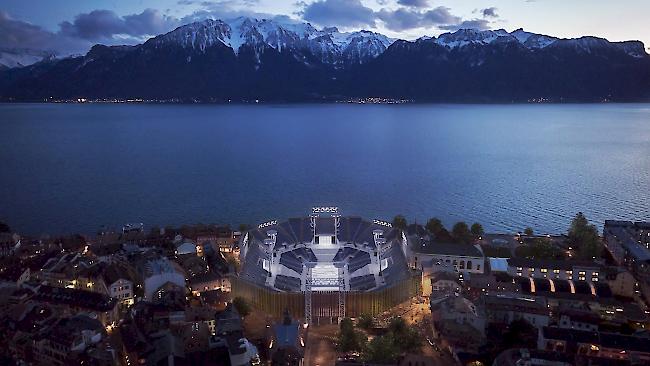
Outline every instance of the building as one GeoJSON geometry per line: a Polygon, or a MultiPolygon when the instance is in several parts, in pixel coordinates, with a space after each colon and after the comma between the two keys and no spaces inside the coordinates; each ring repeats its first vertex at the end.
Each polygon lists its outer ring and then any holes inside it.
{"type": "Polygon", "coordinates": [[[104,336],[105,330],[101,323],[84,315],[78,315],[71,317],[58,319],[53,325],[42,330],[34,339],[33,354],[34,359],[38,364],[45,365],[65,366],[70,365],[80,365],[84,364],[82,354],[90,347],[100,342],[104,336]]]}
{"type": "Polygon", "coordinates": [[[278,317],[287,309],[296,317],[303,318],[308,323],[317,318],[333,320],[348,316],[353,317],[363,313],[375,315],[413,296],[419,291],[420,274],[408,268],[405,252],[406,240],[390,223],[380,220],[367,221],[359,217],[346,217],[339,215],[337,207],[315,207],[309,217],[293,218],[283,221],[272,220],[259,225],[242,236],[239,246],[242,266],[239,276],[231,278],[233,297],[242,296],[263,311],[278,317]]]}
{"type": "Polygon", "coordinates": [[[550,321],[550,311],[544,299],[540,297],[535,298],[516,295],[487,295],[482,298],[484,309],[488,322],[496,323],[509,324],[516,320],[523,319],[535,327],[540,328],[549,325],[550,321]]]}
{"type": "Polygon", "coordinates": [[[198,245],[193,242],[189,240],[184,240],[177,246],[175,250],[175,254],[180,257],[187,256],[198,256],[199,254],[198,245]]]}
{"type": "Polygon", "coordinates": [[[127,272],[120,270],[116,265],[111,265],[106,268],[102,276],[103,287],[105,286],[107,294],[111,297],[116,299],[121,303],[125,305],[133,305],[134,301],[134,284],[127,272]]]}
{"type": "Polygon", "coordinates": [[[452,243],[443,243],[434,241],[430,234],[420,225],[412,224],[407,228],[408,250],[407,254],[409,265],[413,268],[421,269],[428,266],[451,265],[456,271],[467,273],[485,273],[485,257],[479,245],[475,245],[452,243]]]}
{"type": "Polygon", "coordinates": [[[217,227],[215,232],[210,233],[200,234],[196,236],[196,241],[199,246],[204,248],[207,246],[209,246],[216,251],[224,253],[229,253],[233,251],[233,248],[237,242],[233,231],[228,227],[217,227]]]}
{"type": "Polygon", "coordinates": [[[176,263],[164,257],[144,260],[138,269],[144,285],[144,299],[151,300],[162,297],[162,292],[171,288],[184,292],[186,287],[185,275],[181,267],[176,263]]]}
{"type": "Polygon", "coordinates": [[[231,366],[261,365],[257,348],[244,337],[241,317],[233,305],[229,304],[223,312],[217,314],[216,319],[216,335],[212,338],[211,343],[213,346],[227,348],[231,366]]]}
{"type": "Polygon", "coordinates": [[[477,307],[469,300],[462,296],[450,295],[443,301],[435,303],[432,300],[431,311],[434,322],[439,321],[452,321],[458,324],[467,324],[471,326],[481,333],[484,333],[486,323],[485,318],[479,311],[477,307]]]}
{"type": "Polygon", "coordinates": [[[464,290],[467,295],[468,296],[475,299],[483,295],[492,294],[511,294],[521,291],[521,286],[516,279],[503,272],[479,274],[472,274],[466,275],[463,279],[464,290]]]}
{"type": "Polygon", "coordinates": [[[433,297],[438,297],[442,295],[447,295],[461,292],[462,287],[460,283],[459,276],[458,272],[448,272],[436,272],[431,275],[430,280],[430,291],[423,290],[423,295],[427,296],[430,295],[433,297]]]}
{"type": "Polygon", "coordinates": [[[481,346],[485,345],[486,339],[485,334],[486,324],[486,320],[484,316],[474,304],[469,300],[461,296],[452,295],[447,297],[442,301],[437,301],[431,298],[431,309],[433,325],[433,334],[435,338],[439,338],[442,342],[442,347],[448,347],[454,353],[462,352],[473,353],[478,353],[481,346]]]}
{"type": "Polygon", "coordinates": [[[646,301],[650,301],[650,223],[646,222],[637,222],[606,220],[603,232],[606,247],[618,264],[624,266],[634,275],[638,282],[646,301]]]}
{"type": "Polygon", "coordinates": [[[303,332],[304,328],[298,321],[292,319],[288,311],[285,312],[282,322],[272,325],[272,337],[269,344],[269,359],[280,364],[287,365],[303,365],[304,349],[305,345],[303,332]]]}
{"type": "Polygon", "coordinates": [[[576,358],[553,352],[535,350],[531,350],[523,348],[507,349],[499,354],[495,360],[492,366],[571,366],[575,365],[574,360],[576,358]]]}
{"type": "Polygon", "coordinates": [[[91,314],[105,326],[118,321],[118,303],[116,299],[100,293],[70,288],[63,288],[44,285],[39,285],[34,290],[33,299],[62,307],[70,314],[76,314],[80,312],[91,314]]]}
{"type": "Polygon", "coordinates": [[[589,310],[583,310],[567,308],[564,309],[560,309],[557,314],[558,322],[557,326],[560,328],[593,331],[598,331],[599,325],[602,321],[601,317],[596,313],[589,310]]]}
{"type": "Polygon", "coordinates": [[[650,338],[629,335],[554,327],[544,327],[538,339],[538,349],[565,354],[575,355],[587,357],[599,358],[605,360],[616,360],[629,361],[633,364],[650,364],[650,338]]]}
{"type": "Polygon", "coordinates": [[[507,273],[512,276],[535,278],[553,279],[596,282],[604,280],[605,276],[600,265],[594,262],[584,261],[547,260],[541,259],[512,258],[507,259],[508,267],[507,273]]]}
{"type": "Polygon", "coordinates": [[[633,298],[636,293],[638,285],[637,281],[634,277],[631,272],[622,267],[609,267],[604,270],[607,282],[613,294],[617,296],[629,298],[633,298]]]}
{"type": "Polygon", "coordinates": [[[203,292],[215,290],[220,290],[224,292],[231,292],[231,286],[229,278],[219,273],[215,272],[207,272],[200,274],[194,276],[189,279],[189,286],[193,294],[199,294],[203,292]]]}

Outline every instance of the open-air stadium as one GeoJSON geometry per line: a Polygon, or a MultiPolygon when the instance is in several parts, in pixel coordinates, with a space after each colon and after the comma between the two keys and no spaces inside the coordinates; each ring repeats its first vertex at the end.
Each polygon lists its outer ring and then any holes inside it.
{"type": "Polygon", "coordinates": [[[261,224],[243,235],[240,244],[241,273],[233,282],[233,295],[246,298],[257,307],[271,315],[279,315],[286,309],[297,315],[301,315],[307,323],[321,318],[338,319],[344,316],[357,316],[362,313],[378,314],[416,294],[419,287],[419,275],[409,268],[405,254],[406,238],[388,222],[381,220],[365,220],[359,217],[345,217],[340,215],[337,207],[314,207],[309,217],[291,218],[286,221],[272,220],[261,224]]]}

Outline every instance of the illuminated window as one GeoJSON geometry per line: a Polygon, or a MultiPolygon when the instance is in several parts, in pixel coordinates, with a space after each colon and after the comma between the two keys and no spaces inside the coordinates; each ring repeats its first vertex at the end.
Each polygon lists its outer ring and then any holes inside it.
{"type": "Polygon", "coordinates": [[[598,277],[599,275],[599,273],[597,272],[593,272],[592,275],[592,277],[598,277]]]}
{"type": "Polygon", "coordinates": [[[572,275],[572,270],[568,270],[566,271],[567,275],[572,275]]]}
{"type": "Polygon", "coordinates": [[[560,270],[559,269],[555,269],[552,271],[556,274],[559,274],[560,272],[560,270]]]}
{"type": "Polygon", "coordinates": [[[580,276],[584,276],[586,274],[585,271],[580,271],[579,274],[580,276]]]}
{"type": "Polygon", "coordinates": [[[547,269],[545,268],[543,268],[539,270],[543,273],[547,273],[547,269]]]}
{"type": "Polygon", "coordinates": [[[522,267],[517,267],[517,271],[522,271],[522,267]]]}

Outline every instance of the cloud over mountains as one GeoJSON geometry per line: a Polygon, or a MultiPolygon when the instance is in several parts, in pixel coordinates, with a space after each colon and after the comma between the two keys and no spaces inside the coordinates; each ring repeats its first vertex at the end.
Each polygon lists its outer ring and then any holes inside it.
{"type": "MultiPolygon", "coordinates": [[[[259,0],[219,0],[215,1],[193,0],[178,0],[178,6],[188,7],[192,10],[185,15],[176,17],[167,11],[148,8],[139,13],[120,15],[111,10],[98,9],[78,14],[71,20],[62,21],[56,30],[49,30],[37,25],[13,18],[7,13],[0,9],[0,48],[26,48],[38,50],[45,50],[61,55],[86,52],[94,43],[102,43],[107,45],[140,43],[150,37],[167,32],[181,25],[209,18],[216,19],[228,19],[243,15],[259,18],[276,18],[289,16],[256,12],[256,6],[259,0]]],[[[295,2],[293,16],[322,27],[335,26],[350,30],[381,28],[395,32],[401,32],[415,29],[430,30],[454,30],[466,27],[481,29],[489,28],[492,20],[497,17],[496,8],[486,8],[479,13],[480,18],[466,19],[454,14],[450,8],[441,6],[432,7],[429,0],[379,0],[381,8],[373,9],[360,0],[311,0],[295,2]]]]}

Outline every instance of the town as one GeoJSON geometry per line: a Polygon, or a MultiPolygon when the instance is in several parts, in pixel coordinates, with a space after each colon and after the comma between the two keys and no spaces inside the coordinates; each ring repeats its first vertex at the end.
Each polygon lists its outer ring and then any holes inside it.
{"type": "Polygon", "coordinates": [[[313,207],[304,217],[272,220],[252,226],[203,225],[146,228],[142,223],[124,225],[121,229],[102,228],[96,235],[36,236],[13,232],[8,224],[0,224],[0,343],[0,364],[35,365],[338,365],[345,366],[382,364],[403,366],[468,365],[650,365],[650,222],[604,221],[602,233],[580,212],[568,223],[566,233],[538,233],[529,227],[515,233],[485,233],[481,224],[458,222],[448,229],[435,217],[423,223],[410,222],[400,214],[391,220],[346,216],[336,207],[313,207]]]}

